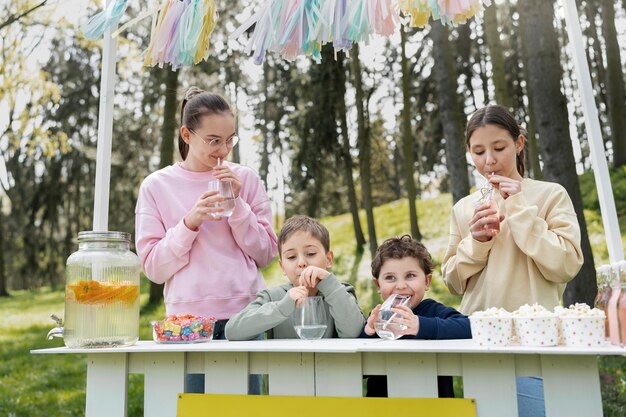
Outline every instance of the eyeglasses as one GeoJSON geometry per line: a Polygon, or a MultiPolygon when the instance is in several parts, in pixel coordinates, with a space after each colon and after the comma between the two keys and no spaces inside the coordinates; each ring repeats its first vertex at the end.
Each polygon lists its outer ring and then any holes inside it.
{"type": "Polygon", "coordinates": [[[188,130],[202,140],[202,142],[212,148],[221,148],[224,144],[228,149],[232,149],[239,141],[239,137],[235,135],[226,140],[222,139],[214,139],[207,141],[201,136],[194,131],[190,129],[188,130]]]}

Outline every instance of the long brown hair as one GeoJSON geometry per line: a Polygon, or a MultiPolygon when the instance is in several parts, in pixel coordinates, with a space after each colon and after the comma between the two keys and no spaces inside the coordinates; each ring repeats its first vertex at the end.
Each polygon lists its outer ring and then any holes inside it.
{"type": "MultiPolygon", "coordinates": [[[[234,116],[233,112],[229,104],[221,95],[204,91],[196,87],[192,87],[187,90],[182,101],[180,110],[181,126],[185,126],[191,130],[195,130],[200,126],[202,117],[207,115],[216,114],[227,112],[234,116]]],[[[189,145],[183,139],[179,129],[178,142],[180,155],[184,161],[189,153],[189,145]]]]}
{"type": "MultiPolygon", "coordinates": [[[[489,105],[474,112],[467,124],[465,132],[465,140],[468,150],[470,146],[469,142],[472,135],[476,129],[489,125],[495,125],[509,132],[514,142],[518,141],[520,135],[526,136],[526,132],[519,125],[512,114],[505,107],[498,105],[489,105]]],[[[523,147],[516,157],[516,166],[519,173],[523,178],[525,173],[524,158],[525,151],[523,147]]]]}

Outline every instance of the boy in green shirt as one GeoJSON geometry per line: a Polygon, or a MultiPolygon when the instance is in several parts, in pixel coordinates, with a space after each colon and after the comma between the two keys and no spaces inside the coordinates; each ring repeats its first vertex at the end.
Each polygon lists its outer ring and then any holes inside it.
{"type": "Polygon", "coordinates": [[[294,216],[287,220],[280,231],[278,238],[279,263],[290,283],[260,291],[255,299],[243,310],[229,319],[225,329],[226,338],[230,340],[250,340],[256,338],[261,332],[267,332],[267,339],[279,339],[298,338],[290,318],[297,305],[301,304],[307,297],[319,295],[323,297],[327,317],[326,330],[322,338],[340,337],[345,338],[358,337],[365,323],[365,318],[357,303],[354,287],[340,282],[335,275],[326,270],[332,266],[333,254],[330,248],[329,231],[318,221],[306,216],[294,216]]]}

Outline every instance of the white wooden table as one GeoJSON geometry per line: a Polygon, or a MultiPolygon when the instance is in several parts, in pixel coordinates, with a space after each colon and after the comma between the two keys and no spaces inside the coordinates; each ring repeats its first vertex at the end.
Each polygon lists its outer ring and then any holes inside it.
{"type": "Polygon", "coordinates": [[[387,375],[389,397],[437,397],[437,375],[462,376],[465,398],[476,398],[478,417],[517,417],[516,376],[543,376],[547,416],[603,416],[597,361],[597,355],[626,355],[626,348],[609,345],[598,348],[577,348],[555,347],[535,348],[516,346],[485,348],[474,345],[472,340],[450,340],[440,341],[406,340],[386,341],[378,339],[325,339],[315,341],[293,340],[272,340],[239,342],[221,341],[193,344],[165,345],[143,340],[130,347],[99,349],[77,349],[59,348],[32,350],[32,354],[88,354],[86,417],[126,416],[128,373],[144,374],[144,415],[148,417],[176,416],[177,394],[184,391],[185,373],[205,373],[205,392],[219,394],[247,394],[248,374],[268,374],[269,395],[337,396],[362,397],[362,375],[387,375]]]}

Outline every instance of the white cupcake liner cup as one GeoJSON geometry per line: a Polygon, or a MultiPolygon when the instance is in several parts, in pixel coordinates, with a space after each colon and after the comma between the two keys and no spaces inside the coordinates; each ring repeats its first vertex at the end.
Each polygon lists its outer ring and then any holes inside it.
{"type": "Polygon", "coordinates": [[[519,343],[523,346],[555,346],[559,343],[558,322],[559,320],[557,316],[535,316],[531,317],[514,317],[514,321],[515,333],[519,339],[519,343]]]}
{"type": "Polygon", "coordinates": [[[562,339],[563,345],[571,347],[596,347],[605,344],[605,326],[604,317],[588,317],[566,316],[559,317],[559,328],[562,339]]]}
{"type": "Polygon", "coordinates": [[[481,317],[469,316],[471,328],[472,338],[475,343],[480,346],[505,346],[511,343],[513,321],[511,316],[485,317],[481,317]]]}

